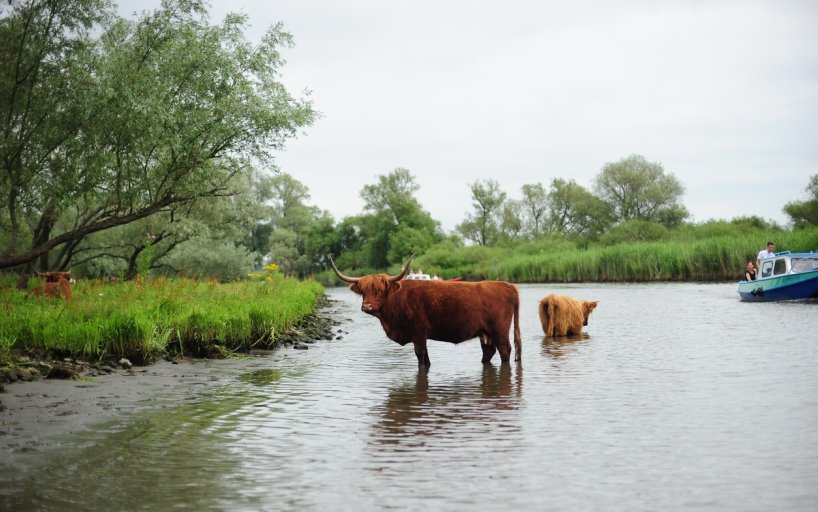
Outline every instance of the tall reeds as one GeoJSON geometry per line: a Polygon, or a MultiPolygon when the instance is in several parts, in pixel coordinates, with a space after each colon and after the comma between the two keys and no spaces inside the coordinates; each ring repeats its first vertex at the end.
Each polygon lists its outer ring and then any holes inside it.
{"type": "Polygon", "coordinates": [[[430,251],[418,258],[417,264],[426,270],[447,277],[461,276],[465,279],[499,279],[514,282],[627,282],[658,281],[721,281],[739,279],[748,261],[753,260],[769,238],[775,241],[779,249],[800,252],[818,251],[818,228],[792,231],[776,231],[770,234],[760,230],[745,234],[693,237],[687,235],[650,242],[630,242],[611,245],[576,245],[560,239],[520,244],[514,247],[471,247],[449,248],[445,251],[430,251]]]}
{"type": "MultiPolygon", "coordinates": [[[[535,254],[521,254],[510,257],[502,261],[494,278],[520,282],[588,282],[669,281],[680,280],[706,281],[739,279],[747,262],[755,259],[757,252],[764,246],[757,236],[724,236],[708,238],[696,241],[674,241],[640,242],[593,248],[535,254]]],[[[798,252],[818,250],[818,229],[777,233],[776,240],[779,248],[798,252]]]]}

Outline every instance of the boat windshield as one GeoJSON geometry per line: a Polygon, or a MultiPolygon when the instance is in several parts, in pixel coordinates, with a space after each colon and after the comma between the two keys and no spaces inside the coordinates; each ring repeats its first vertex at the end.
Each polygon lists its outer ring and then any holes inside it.
{"type": "Polygon", "coordinates": [[[802,257],[793,257],[791,261],[791,271],[794,273],[798,273],[810,271],[818,269],[818,255],[814,256],[802,257]]]}

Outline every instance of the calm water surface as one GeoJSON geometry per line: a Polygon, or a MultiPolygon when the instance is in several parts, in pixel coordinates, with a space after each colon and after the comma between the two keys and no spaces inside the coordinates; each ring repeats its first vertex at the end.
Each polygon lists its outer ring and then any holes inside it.
{"type": "Polygon", "coordinates": [[[483,366],[477,340],[455,345],[430,341],[431,370],[419,374],[411,346],[401,347],[387,339],[377,321],[359,311],[360,299],[345,288],[328,290],[343,339],[315,344],[307,351],[285,350],[248,361],[243,370],[221,376],[218,385],[194,399],[167,409],[142,411],[63,439],[38,456],[25,471],[0,466],[0,509],[193,510],[634,510],[818,511],[818,302],[747,304],[739,301],[734,284],[652,284],[640,285],[521,286],[523,347],[523,364],[483,366]],[[535,307],[539,299],[552,291],[601,301],[582,337],[544,342],[535,307]]]}

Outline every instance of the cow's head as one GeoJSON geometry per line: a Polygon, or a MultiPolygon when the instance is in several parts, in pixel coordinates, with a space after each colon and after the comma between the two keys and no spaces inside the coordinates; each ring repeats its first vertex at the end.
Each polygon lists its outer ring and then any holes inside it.
{"type": "Polygon", "coordinates": [[[48,272],[38,272],[38,276],[42,278],[47,282],[51,283],[55,283],[59,282],[63,280],[70,281],[70,271],[50,271],[48,272]]]}
{"type": "Polygon", "coordinates": [[[592,311],[597,307],[598,301],[591,301],[586,300],[582,301],[583,306],[584,318],[583,325],[587,327],[589,317],[592,311]]]}
{"type": "Polygon", "coordinates": [[[400,272],[396,275],[392,276],[385,274],[374,274],[357,277],[352,277],[346,276],[339,271],[330,256],[330,260],[332,267],[339,279],[350,284],[350,290],[357,294],[362,295],[362,303],[361,307],[362,311],[377,317],[383,304],[388,296],[400,289],[400,280],[405,276],[409,269],[409,266],[414,256],[414,253],[408,260],[400,272]]]}

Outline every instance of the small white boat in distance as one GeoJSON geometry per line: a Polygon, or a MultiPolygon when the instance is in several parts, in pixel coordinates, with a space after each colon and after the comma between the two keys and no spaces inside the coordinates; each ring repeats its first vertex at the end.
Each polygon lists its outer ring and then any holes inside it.
{"type": "Polygon", "coordinates": [[[411,280],[441,280],[441,278],[436,275],[432,276],[423,272],[420,268],[417,273],[412,270],[404,277],[404,279],[411,280]]]}

